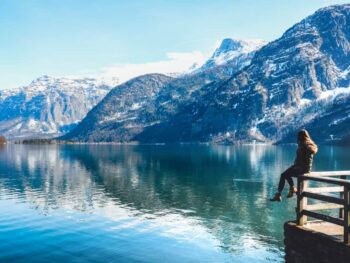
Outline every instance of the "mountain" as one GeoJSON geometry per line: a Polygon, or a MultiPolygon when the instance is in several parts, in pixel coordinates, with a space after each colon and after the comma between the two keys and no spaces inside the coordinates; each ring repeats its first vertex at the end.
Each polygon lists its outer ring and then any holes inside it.
{"type": "MultiPolygon", "coordinates": [[[[76,128],[66,135],[61,138],[66,139],[84,141],[128,141],[132,140],[133,135],[141,132],[144,127],[152,124],[141,118],[138,118],[138,112],[157,95],[164,86],[172,80],[172,78],[161,74],[148,74],[130,80],[118,86],[109,92],[101,102],[92,109],[76,128]]],[[[155,109],[149,108],[150,117],[155,109]]]]}
{"type": "Polygon", "coordinates": [[[87,112],[101,100],[111,89],[110,83],[106,84],[103,80],[99,80],[87,78],[83,79],[55,78],[47,76],[43,76],[33,81],[27,86],[21,87],[16,89],[0,90],[0,133],[10,139],[44,137],[51,137],[60,135],[72,129],[85,116],[87,112]]]}
{"type": "Polygon", "coordinates": [[[341,140],[349,134],[350,121],[349,98],[350,48],[350,5],[340,5],[321,9],[286,31],[282,37],[266,45],[256,52],[250,64],[227,81],[212,84],[206,89],[206,93],[193,95],[199,98],[189,103],[184,103],[179,107],[179,111],[164,122],[149,128],[137,136],[138,140],[143,142],[158,141],[191,141],[214,142],[250,141],[255,140],[267,142],[290,141],[295,141],[295,131],[301,128],[308,128],[317,141],[324,142],[328,140],[341,140]],[[169,127],[177,132],[169,134],[169,127]]]}
{"type": "Polygon", "coordinates": [[[159,74],[150,74],[138,77],[116,87],[90,112],[76,128],[61,138],[77,141],[122,142],[134,141],[137,135],[155,125],[163,122],[178,112],[178,108],[184,103],[198,99],[196,93],[201,92],[211,83],[219,81],[227,80],[235,73],[242,69],[247,62],[248,58],[241,65],[238,60],[232,59],[221,65],[212,65],[192,73],[179,76],[174,78],[159,74]]]}
{"type": "MultiPolygon", "coordinates": [[[[127,119],[115,109],[111,111],[99,111],[105,105],[104,99],[91,112],[99,112],[96,119],[90,114],[65,138],[82,141],[137,141],[145,143],[154,142],[202,142],[229,143],[240,141],[286,142],[295,140],[295,132],[301,128],[309,128],[316,141],[341,140],[349,137],[350,117],[349,98],[350,66],[350,4],[327,7],[319,10],[287,30],[280,38],[267,44],[255,51],[248,63],[241,67],[235,67],[234,59],[230,59],[222,65],[215,65],[201,71],[174,79],[168,79],[160,84],[161,88],[157,88],[152,95],[143,101],[141,108],[126,104],[127,119]],[[108,126],[104,126],[102,117],[110,120],[108,126]],[[87,123],[95,128],[87,131],[87,123]],[[108,136],[103,135],[108,130],[108,136]]],[[[117,93],[118,86],[109,94],[111,102],[123,101],[127,98],[137,96],[125,88],[117,93]]],[[[148,91],[153,82],[141,81],[136,93],[140,90],[148,91]]],[[[221,50],[236,49],[234,42],[225,41],[221,50]]],[[[218,51],[213,54],[213,64],[222,53],[218,51]]],[[[138,81],[138,77],[132,81],[138,81]]]]}
{"type": "Polygon", "coordinates": [[[238,40],[227,38],[221,42],[220,46],[216,49],[211,57],[199,68],[193,71],[195,73],[200,71],[204,71],[213,67],[225,64],[229,61],[231,65],[239,66],[238,67],[242,68],[245,66],[249,65],[250,62],[256,50],[257,50],[264,46],[267,42],[263,40],[238,40]]]}

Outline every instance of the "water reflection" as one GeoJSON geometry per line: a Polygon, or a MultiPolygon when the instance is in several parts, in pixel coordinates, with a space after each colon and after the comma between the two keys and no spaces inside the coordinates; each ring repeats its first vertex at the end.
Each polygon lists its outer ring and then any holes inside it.
{"type": "MultiPolygon", "coordinates": [[[[55,211],[69,212],[73,218],[88,215],[98,216],[104,222],[98,226],[88,223],[82,223],[89,233],[90,229],[106,230],[120,234],[123,229],[131,229],[147,233],[147,240],[159,235],[174,240],[186,241],[186,249],[191,250],[187,253],[200,261],[204,250],[210,250],[213,257],[223,256],[222,260],[232,259],[245,262],[257,257],[262,261],[281,261],[283,256],[283,222],[294,217],[295,200],[290,200],[279,205],[272,205],[267,200],[277,182],[280,172],[293,162],[295,147],[255,146],[228,147],[224,146],[124,146],[109,145],[45,146],[8,145],[0,151],[0,200],[11,200],[29,205],[31,210],[46,216],[56,215],[55,211]]],[[[317,156],[315,162],[315,169],[344,169],[346,165],[345,149],[340,148],[324,147],[317,156]]],[[[154,255],[146,255],[143,261],[150,261],[154,255]]],[[[119,250],[119,256],[129,257],[119,250]]],[[[16,212],[16,205],[10,212],[16,212]]],[[[185,261],[191,259],[184,256],[185,261]]]]}

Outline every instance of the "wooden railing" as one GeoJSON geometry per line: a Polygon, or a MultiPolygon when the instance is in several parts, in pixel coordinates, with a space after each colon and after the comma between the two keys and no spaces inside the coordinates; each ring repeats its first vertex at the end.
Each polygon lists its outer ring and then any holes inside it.
{"type": "Polygon", "coordinates": [[[333,171],[331,172],[313,172],[301,175],[297,177],[298,182],[297,205],[297,221],[298,225],[302,226],[307,223],[307,217],[311,217],[320,220],[335,224],[343,227],[344,243],[349,244],[350,240],[350,180],[346,180],[347,176],[350,176],[350,171],[333,171]],[[323,210],[328,210],[330,209],[339,209],[339,213],[338,217],[323,214],[314,211],[323,210]],[[309,181],[323,183],[328,186],[316,187],[309,187],[309,181]],[[308,204],[308,199],[315,199],[324,203],[308,204]],[[324,193],[339,193],[339,196],[324,195],[324,193]],[[338,178],[332,178],[334,177],[340,177],[338,178]]]}

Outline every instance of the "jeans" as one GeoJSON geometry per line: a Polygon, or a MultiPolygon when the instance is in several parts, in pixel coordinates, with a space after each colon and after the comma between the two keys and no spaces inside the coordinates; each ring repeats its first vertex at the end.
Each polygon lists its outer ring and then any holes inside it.
{"type": "Polygon", "coordinates": [[[292,166],[282,173],[280,179],[278,187],[278,191],[280,194],[283,190],[285,185],[285,181],[287,181],[290,187],[290,188],[294,186],[294,183],[292,178],[293,176],[297,176],[301,174],[307,173],[308,172],[304,170],[306,169],[303,169],[297,166],[293,165],[292,166]]]}

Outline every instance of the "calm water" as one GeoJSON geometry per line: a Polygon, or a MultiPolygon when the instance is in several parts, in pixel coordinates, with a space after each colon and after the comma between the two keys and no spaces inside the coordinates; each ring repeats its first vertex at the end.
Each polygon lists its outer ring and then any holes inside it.
{"type": "MultiPolygon", "coordinates": [[[[0,262],[233,262],[283,262],[283,222],[294,218],[295,198],[278,204],[268,202],[268,198],[274,191],[280,172],[293,161],[295,148],[291,146],[242,146],[238,147],[216,146],[124,146],[106,145],[60,146],[8,145],[0,149],[0,262]]],[[[315,160],[314,170],[350,169],[349,149],[336,147],[322,147],[315,160]]]]}

